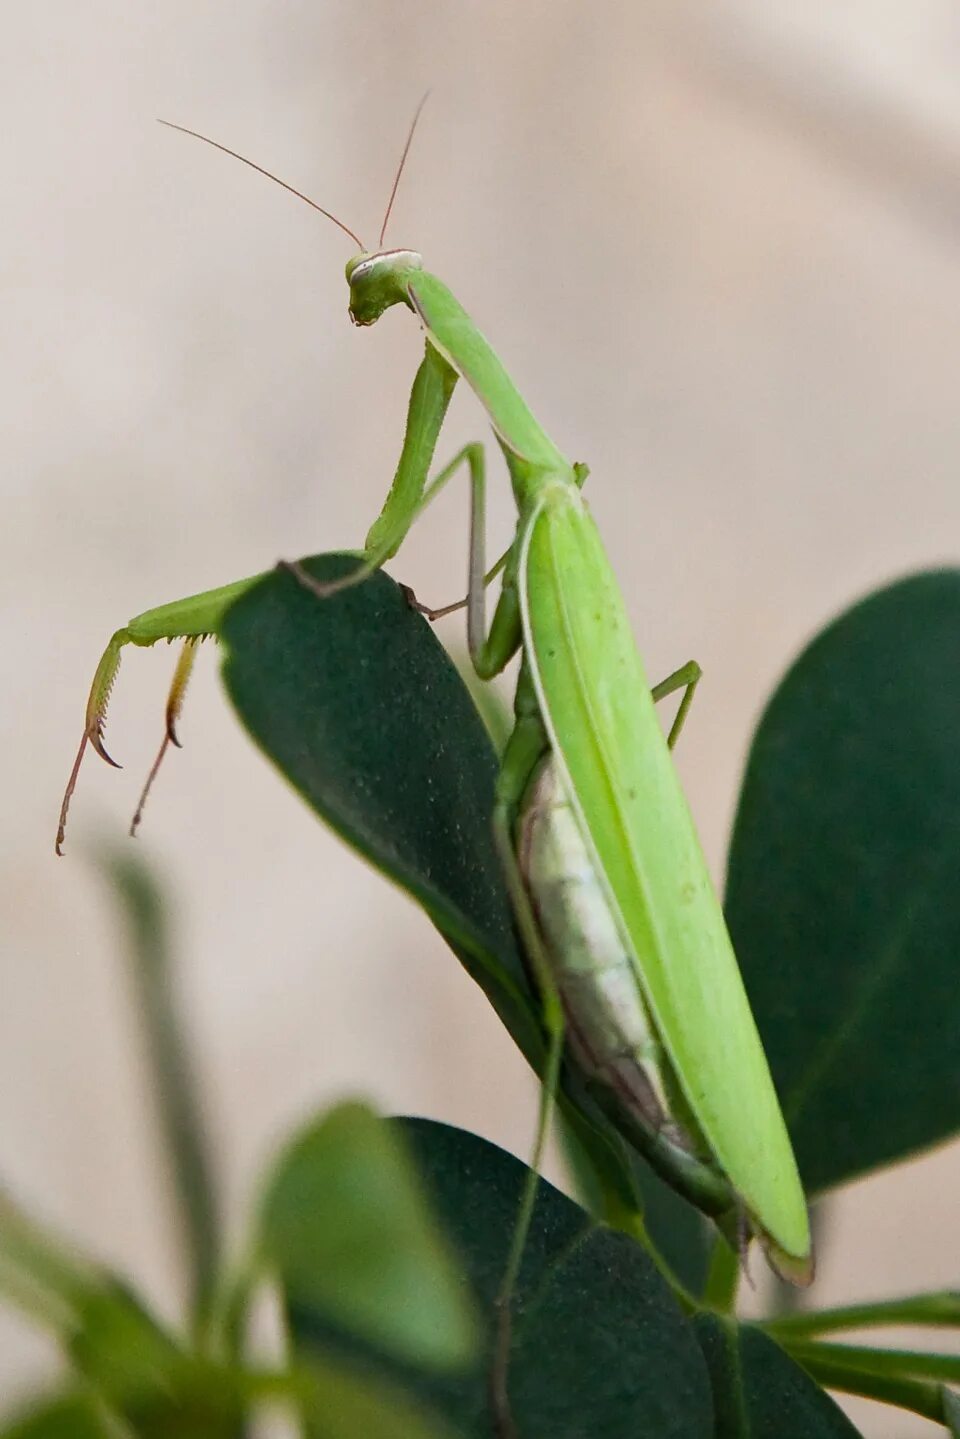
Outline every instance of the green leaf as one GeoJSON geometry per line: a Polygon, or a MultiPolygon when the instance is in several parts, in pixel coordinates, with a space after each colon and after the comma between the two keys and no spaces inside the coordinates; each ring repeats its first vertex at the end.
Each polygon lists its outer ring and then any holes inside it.
{"type": "Polygon", "coordinates": [[[129,847],[102,851],[99,859],[125,922],[129,965],[165,1159],[168,1166],[189,1278],[195,1331],[201,1331],[208,1317],[219,1264],[220,1228],[212,1161],[206,1140],[201,1101],[181,1015],[167,929],[164,896],[152,870],[129,847]]]}
{"type": "Polygon", "coordinates": [[[166,1391],[171,1373],[186,1361],[183,1352],[171,1337],[164,1332],[131,1291],[118,1281],[112,1281],[100,1290],[91,1290],[78,1307],[78,1324],[66,1345],[72,1363],[97,1389],[104,1397],[122,1407],[129,1402],[139,1403],[141,1396],[166,1391]]]}
{"type": "Polygon", "coordinates": [[[953,1439],[960,1439],[960,1399],[955,1392],[945,1387],[942,1392],[943,1412],[943,1417],[953,1439]]]}
{"type": "MultiPolygon", "coordinates": [[[[509,1387],[514,1418],[520,1435],[550,1435],[552,1439],[573,1439],[596,1434],[608,1439],[635,1439],[638,1434],[656,1434],[659,1439],[705,1439],[712,1433],[709,1389],[700,1350],[670,1291],[644,1249],[623,1234],[595,1224],[584,1211],[542,1180],[515,1301],[509,1387]]],[[[367,1361],[429,1403],[465,1434],[489,1439],[488,1387],[495,1301],[503,1276],[527,1167],[476,1136],[425,1120],[401,1122],[440,1221],[461,1260],[463,1280],[479,1298],[488,1328],[482,1361],[463,1377],[432,1376],[388,1363],[366,1351],[367,1361]]],[[[361,1351],[311,1306],[291,1300],[288,1311],[295,1349],[301,1360],[335,1346],[355,1356],[361,1351]]]]}
{"type": "Polygon", "coordinates": [[[300,1408],[310,1439],[457,1439],[457,1433],[397,1386],[340,1365],[317,1361],[314,1357],[307,1377],[307,1397],[300,1408]]]}
{"type": "MultiPolygon", "coordinates": [[[[277,571],[254,586],[231,608],[223,628],[225,685],[239,717],[255,741],[318,815],[365,858],[420,903],[486,994],[532,1067],[540,1073],[546,1053],[539,1008],[526,973],[493,840],[492,816],[498,761],[486,729],[455,666],[423,618],[412,610],[398,586],[383,572],[321,601],[288,573],[277,571]]],[[[603,1184],[622,1209],[637,1209],[636,1159],[573,1074],[563,1074],[568,1117],[603,1184]]],[[[357,556],[323,555],[302,562],[314,577],[330,580],[353,570],[357,556]]]]}
{"type": "Polygon", "coordinates": [[[715,1439],[805,1439],[854,1439],[858,1432],[831,1398],[767,1336],[758,1330],[706,1312],[697,1317],[694,1326],[710,1375],[716,1419],[715,1439]]]}
{"type": "MultiPolygon", "coordinates": [[[[382,572],[321,602],[290,574],[278,571],[264,579],[231,608],[224,627],[224,680],[231,699],[250,734],[317,813],[368,860],[416,898],[451,943],[515,1035],[522,1036],[526,1053],[537,1050],[536,1010],[513,929],[512,916],[489,830],[497,761],[485,729],[456,669],[423,617],[413,611],[398,586],[382,572]]],[[[333,579],[356,567],[356,556],[326,555],[303,562],[316,579],[333,579]]]]}
{"type": "Polygon", "coordinates": [[[0,1431],[0,1439],[129,1439],[130,1430],[105,1414],[98,1402],[89,1395],[72,1395],[32,1407],[0,1431]]]}
{"type": "Polygon", "coordinates": [[[187,1353],[156,1321],[136,1295],[105,1268],[83,1257],[32,1220],[7,1196],[0,1194],[0,1293],[55,1336],[74,1370],[99,1400],[127,1420],[141,1439],[176,1435],[178,1439],[235,1439],[242,1402],[235,1376],[187,1353]]]}
{"type": "Polygon", "coordinates": [[[480,1332],[470,1292],[455,1271],[452,1254],[433,1221],[422,1185],[400,1133],[361,1103],[343,1104],[304,1131],[289,1148],[270,1182],[262,1212],[260,1245],[264,1257],[276,1270],[290,1302],[318,1308],[357,1336],[405,1360],[426,1367],[463,1367],[475,1356],[480,1332]]]}
{"type": "Polygon", "coordinates": [[[761,720],[749,758],[731,849],[727,901],[729,922],[806,1185],[821,1191],[943,1140],[960,1129],[960,1029],[956,1022],[957,955],[960,951],[960,888],[955,882],[960,840],[960,570],[919,574],[879,591],[844,613],[812,642],[785,676],[761,720]]]}

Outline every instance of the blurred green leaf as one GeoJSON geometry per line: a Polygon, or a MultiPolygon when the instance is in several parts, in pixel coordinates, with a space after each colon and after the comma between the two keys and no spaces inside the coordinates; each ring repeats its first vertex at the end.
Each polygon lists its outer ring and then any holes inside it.
{"type": "Polygon", "coordinates": [[[32,1407],[23,1413],[0,1431],[0,1439],[132,1439],[131,1432],[124,1424],[106,1414],[96,1399],[88,1395],[74,1395],[64,1397],[32,1407]]]}
{"type": "MultiPolygon", "coordinates": [[[[542,1180],[515,1301],[509,1391],[519,1434],[571,1439],[589,1434],[611,1439],[632,1439],[648,1433],[662,1439],[707,1439],[711,1431],[709,1389],[699,1348],[670,1291],[644,1249],[623,1234],[595,1224],[584,1211],[542,1180]]],[[[463,1280],[478,1297],[488,1326],[483,1358],[467,1376],[437,1376],[390,1363],[358,1347],[314,1308],[290,1298],[289,1317],[296,1352],[303,1358],[334,1345],[373,1364],[441,1412],[466,1435],[488,1438],[491,1431],[488,1391],[495,1300],[501,1284],[527,1169],[521,1162],[474,1135],[426,1120],[397,1121],[411,1146],[439,1219],[461,1261],[463,1280]]]]}
{"type": "Polygon", "coordinates": [[[167,1391],[172,1373],[185,1361],[183,1351],[174,1340],[163,1331],[133,1293],[120,1282],[107,1277],[101,1286],[88,1290],[77,1307],[77,1320],[75,1330],[65,1337],[65,1347],[74,1365],[105,1398],[122,1408],[129,1403],[139,1403],[142,1396],[167,1391]]]}
{"type": "Polygon", "coordinates": [[[944,1387],[942,1395],[943,1409],[943,1416],[951,1435],[953,1439],[960,1439],[960,1399],[955,1392],[944,1387]]]}
{"type": "Polygon", "coordinates": [[[714,1439],[856,1439],[858,1432],[831,1398],[767,1336],[758,1330],[706,1312],[697,1317],[694,1326],[710,1375],[715,1413],[714,1439]]]}
{"type": "Polygon", "coordinates": [[[102,1266],[77,1253],[29,1217],[7,1195],[0,1195],[0,1293],[56,1338],[73,1369],[102,1403],[125,1419],[145,1439],[167,1435],[187,1439],[236,1439],[244,1398],[237,1376],[188,1353],[151,1315],[135,1293],[102,1266]]]}
{"type": "Polygon", "coordinates": [[[948,570],[914,576],[875,593],[846,612],[817,637],[789,670],[763,716],[751,749],[730,854],[726,912],[806,1185],[821,1191],[943,1140],[960,1129],[960,1027],[957,1023],[957,956],[960,951],[960,888],[954,883],[960,841],[960,571],[948,570]]]}
{"type": "Polygon", "coordinates": [[[301,1408],[309,1439],[458,1439],[459,1434],[397,1385],[358,1371],[326,1362],[319,1362],[314,1358],[309,1371],[308,1398],[301,1408]]]}
{"type": "Polygon", "coordinates": [[[101,854],[100,861],[121,908],[129,939],[128,957],[137,1011],[150,1068],[153,1093],[185,1251],[191,1292],[191,1312],[197,1334],[203,1333],[217,1277],[220,1243],[220,1229],[212,1164],[207,1145],[198,1091],[193,1072],[174,980],[163,895],[153,872],[127,847],[121,852],[115,849],[101,854]]]}
{"type": "Polygon", "coordinates": [[[456,1271],[449,1247],[435,1225],[417,1171],[406,1150],[402,1135],[361,1103],[343,1104],[308,1128],[290,1147],[271,1179],[262,1212],[260,1245],[263,1255],[276,1269],[290,1302],[315,1306],[368,1342],[410,1362],[428,1367],[463,1367],[475,1356],[480,1330],[471,1295],[456,1271]]]}

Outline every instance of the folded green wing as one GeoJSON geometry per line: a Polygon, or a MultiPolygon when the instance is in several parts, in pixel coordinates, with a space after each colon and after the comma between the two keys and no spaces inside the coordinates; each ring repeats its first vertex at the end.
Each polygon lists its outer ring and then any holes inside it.
{"type": "Polygon", "coordinates": [[[637,961],[639,981],[682,1090],[713,1153],[750,1214],[781,1254],[781,1264],[802,1280],[809,1268],[810,1242],[806,1208],[793,1153],[719,903],[654,707],[620,593],[595,525],[579,493],[566,484],[547,488],[524,533],[519,577],[525,644],[545,725],[587,829],[637,961]]]}

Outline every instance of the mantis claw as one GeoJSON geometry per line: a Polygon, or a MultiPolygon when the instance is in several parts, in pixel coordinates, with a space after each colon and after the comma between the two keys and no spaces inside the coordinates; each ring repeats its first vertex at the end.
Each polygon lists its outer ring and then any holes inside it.
{"type": "Polygon", "coordinates": [[[110,766],[122,770],[122,765],[113,759],[104,746],[102,721],[98,720],[94,728],[85,733],[85,742],[87,738],[97,754],[110,766]]]}
{"type": "Polygon", "coordinates": [[[465,607],[469,601],[465,598],[451,604],[437,608],[432,608],[420,601],[411,587],[402,583],[398,585],[404,598],[411,609],[425,617],[429,622],[433,623],[440,619],[465,607]]]}
{"type": "Polygon", "coordinates": [[[429,617],[429,611],[419,602],[413,588],[403,583],[398,583],[402,596],[409,608],[418,613],[425,614],[429,617]]]}

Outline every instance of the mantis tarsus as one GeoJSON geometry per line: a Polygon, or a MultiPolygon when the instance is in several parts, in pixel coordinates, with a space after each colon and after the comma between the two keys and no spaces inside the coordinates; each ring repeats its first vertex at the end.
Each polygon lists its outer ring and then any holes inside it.
{"type": "MultiPolygon", "coordinates": [[[[521,650],[513,730],[502,761],[496,799],[495,830],[518,920],[540,989],[555,1068],[565,1034],[569,1058],[586,1072],[621,1126],[676,1188],[713,1215],[739,1213],[780,1272],[804,1283],[813,1272],[807,1214],[791,1146],[719,904],[669,752],[700,672],[688,666],[651,694],[602,541],[581,494],[587,467],[569,462],[534,418],[496,354],[451,293],[413,250],[382,248],[386,217],[376,251],[361,250],[346,265],[352,321],[368,327],[396,303],[414,312],[425,334],[425,354],[413,383],[401,456],[384,507],[368,535],[355,572],[335,586],[300,577],[322,596],[363,578],[393,555],[424,506],[464,466],[471,481],[470,579],[466,603],[469,651],[478,676],[489,680],[521,650]],[[484,573],[485,460],[482,445],[470,444],[428,482],[434,450],[456,382],[462,377],[485,409],[506,463],[518,512],[516,537],[501,562],[484,573]],[[654,710],[655,697],[686,689],[671,735],[665,740],[654,710]],[[484,614],[484,585],[502,568],[502,589],[488,631],[484,614]]],[[[86,742],[103,754],[103,718],[122,646],[182,637],[187,641],[167,713],[170,739],[197,637],[217,631],[225,610],[256,577],[143,614],[114,635],[97,671],[58,836],[86,742]]]]}

